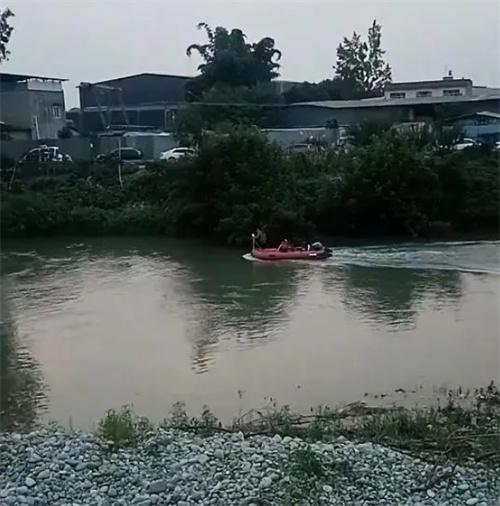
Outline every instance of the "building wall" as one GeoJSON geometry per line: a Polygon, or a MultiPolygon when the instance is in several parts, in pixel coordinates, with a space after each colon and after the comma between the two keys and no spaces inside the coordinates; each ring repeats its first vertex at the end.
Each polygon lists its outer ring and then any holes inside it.
{"type": "Polygon", "coordinates": [[[421,98],[425,96],[430,97],[439,97],[448,96],[447,91],[457,90],[459,95],[464,96],[471,95],[471,87],[462,87],[450,85],[449,87],[437,88],[424,88],[426,87],[403,90],[395,90],[385,91],[384,95],[385,99],[402,98],[410,99],[421,98]],[[400,95],[404,93],[404,97],[400,95]],[[426,95],[422,95],[423,92],[426,95]]]}
{"type": "Polygon", "coordinates": [[[336,120],[339,125],[351,125],[360,123],[364,121],[389,122],[394,122],[411,121],[410,112],[400,107],[358,108],[334,108],[300,105],[302,106],[293,106],[283,109],[280,120],[280,126],[287,128],[308,127],[324,127],[329,120],[336,120]]]}
{"type": "Polygon", "coordinates": [[[17,128],[22,128],[31,129],[33,138],[37,137],[36,127],[34,129],[34,118],[37,117],[39,138],[53,139],[57,138],[57,132],[66,124],[64,96],[62,89],[55,91],[30,90],[26,87],[26,83],[20,83],[25,85],[18,89],[4,90],[0,90],[0,120],[17,128]],[[54,116],[56,111],[59,117],[54,116]]]}
{"type": "MultiPolygon", "coordinates": [[[[126,77],[95,83],[111,87],[121,88],[121,93],[124,105],[136,105],[157,102],[180,102],[185,101],[185,86],[189,78],[180,76],[167,76],[148,74],[126,77]]],[[[97,107],[98,103],[96,95],[98,88],[84,86],[80,86],[80,104],[82,109],[89,107],[97,107]]],[[[103,91],[101,99],[101,105],[120,105],[118,93],[107,92],[103,91]]]]}
{"type": "Polygon", "coordinates": [[[3,85],[0,91],[0,120],[8,124],[18,128],[27,128],[31,129],[32,124],[31,119],[29,91],[27,90],[9,90],[4,90],[3,85]]]}
{"type": "Polygon", "coordinates": [[[280,114],[280,127],[289,128],[296,127],[320,127],[325,126],[327,121],[336,119],[339,125],[354,125],[369,121],[392,124],[397,123],[420,121],[430,121],[443,116],[456,116],[464,114],[470,114],[486,110],[496,112],[500,110],[500,99],[486,99],[481,101],[457,102],[450,104],[429,104],[423,103],[419,104],[391,106],[383,105],[376,107],[354,107],[336,108],[302,105],[293,105],[283,109],[280,114]]]}
{"type": "Polygon", "coordinates": [[[292,145],[298,143],[306,143],[312,139],[316,141],[323,141],[329,144],[334,144],[337,140],[337,129],[319,128],[292,128],[290,129],[266,129],[262,131],[268,138],[272,142],[276,143],[283,148],[287,148],[292,145]]]}
{"type": "MultiPolygon", "coordinates": [[[[58,138],[58,131],[66,125],[65,110],[64,95],[62,91],[58,92],[48,91],[30,91],[30,107],[32,118],[37,118],[39,138],[54,139],[58,138]]],[[[33,138],[37,135],[33,128],[33,138]]]]}

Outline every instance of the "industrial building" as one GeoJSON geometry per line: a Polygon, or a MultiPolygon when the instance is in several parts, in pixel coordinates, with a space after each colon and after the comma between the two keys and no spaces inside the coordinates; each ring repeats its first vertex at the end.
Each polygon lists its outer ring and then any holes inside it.
{"type": "Polygon", "coordinates": [[[58,137],[58,133],[66,124],[64,94],[62,84],[65,80],[60,78],[20,74],[0,73],[0,119],[3,139],[25,140],[54,139],[58,137]]]}
{"type": "Polygon", "coordinates": [[[281,112],[281,126],[289,128],[296,127],[321,127],[332,123],[344,126],[356,125],[364,121],[371,121],[389,124],[404,123],[426,123],[442,119],[474,114],[480,112],[489,111],[493,113],[500,113],[500,89],[474,86],[471,80],[465,79],[458,80],[445,78],[440,81],[426,81],[406,83],[393,83],[386,86],[384,97],[355,100],[304,102],[291,104],[281,112]]]}
{"type": "MultiPolygon", "coordinates": [[[[94,83],[82,82],[79,87],[80,97],[80,130],[85,134],[105,131],[111,129],[141,130],[148,129],[155,129],[165,131],[171,131],[176,111],[187,105],[185,85],[193,77],[166,74],[143,73],[94,83]]],[[[277,80],[272,83],[275,87],[277,93],[282,93],[297,83],[290,81],[277,80]]]]}

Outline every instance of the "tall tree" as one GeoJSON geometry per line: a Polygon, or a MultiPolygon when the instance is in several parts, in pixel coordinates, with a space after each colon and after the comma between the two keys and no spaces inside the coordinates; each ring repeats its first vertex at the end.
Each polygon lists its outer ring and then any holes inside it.
{"type": "Polygon", "coordinates": [[[281,57],[281,52],[274,47],[275,42],[272,38],[266,37],[255,43],[247,43],[245,34],[239,29],[233,29],[229,32],[226,28],[219,26],[214,30],[205,23],[200,23],[197,28],[205,30],[208,42],[204,44],[191,44],[186,51],[188,56],[197,51],[204,61],[197,67],[201,74],[188,85],[188,94],[191,99],[198,98],[206,91],[216,84],[223,84],[231,86],[252,86],[262,82],[268,82],[278,76],[279,65],[278,61],[281,57]]]}
{"type": "Polygon", "coordinates": [[[13,28],[9,23],[9,18],[14,16],[14,13],[8,8],[7,8],[0,12],[0,63],[8,59],[10,52],[7,48],[7,45],[10,39],[13,29],[13,28]]]}
{"type": "Polygon", "coordinates": [[[368,31],[368,36],[367,41],[362,41],[360,35],[355,32],[350,40],[345,36],[343,42],[337,47],[337,61],[334,67],[338,76],[345,80],[352,81],[360,91],[367,96],[373,96],[381,94],[386,83],[391,82],[392,76],[391,67],[384,61],[383,56],[385,52],[381,47],[381,26],[374,20],[368,31]]]}

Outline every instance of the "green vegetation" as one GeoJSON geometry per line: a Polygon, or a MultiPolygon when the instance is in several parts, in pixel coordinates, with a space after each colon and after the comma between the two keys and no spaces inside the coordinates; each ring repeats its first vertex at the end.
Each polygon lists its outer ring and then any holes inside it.
{"type": "Polygon", "coordinates": [[[124,406],[118,411],[112,409],[108,410],[103,418],[99,423],[97,432],[98,436],[111,445],[110,448],[115,451],[120,448],[137,444],[140,440],[144,439],[145,435],[154,428],[147,418],[137,416],[129,406],[124,406]]]}
{"type": "Polygon", "coordinates": [[[84,167],[71,174],[14,180],[12,184],[2,183],[1,230],[3,237],[23,237],[54,234],[115,234],[154,233],[207,238],[228,244],[243,245],[256,226],[264,227],[271,242],[285,236],[291,238],[310,238],[318,234],[361,236],[372,235],[403,235],[418,236],[446,231],[499,230],[499,184],[498,154],[481,149],[458,152],[434,149],[425,135],[399,133],[390,129],[367,135],[357,132],[351,149],[318,151],[310,154],[288,155],[277,146],[270,143],[255,129],[234,129],[230,134],[207,136],[197,156],[191,160],[151,164],[145,169],[123,175],[123,186],[119,182],[116,170],[111,168],[84,167]]]}
{"type": "Polygon", "coordinates": [[[280,66],[277,62],[281,57],[281,52],[275,48],[273,38],[265,37],[254,43],[246,43],[246,36],[241,29],[233,28],[230,32],[220,25],[213,30],[205,23],[199,23],[197,28],[205,30],[208,41],[206,44],[191,44],[187,49],[188,57],[196,50],[204,62],[197,67],[201,74],[190,81],[187,87],[187,99],[192,100],[199,100],[204,92],[209,90],[216,85],[224,85],[232,87],[249,87],[268,82],[279,76],[278,70],[280,66]]]}
{"type": "Polygon", "coordinates": [[[9,22],[9,18],[14,16],[14,13],[8,8],[4,8],[6,9],[0,10],[0,63],[9,59],[10,52],[7,48],[11,36],[14,29],[9,22]]]}
{"type": "MultiPolygon", "coordinates": [[[[363,402],[355,402],[338,409],[318,407],[306,415],[292,412],[287,406],[279,406],[274,402],[258,410],[251,410],[236,419],[225,427],[205,405],[199,418],[189,416],[184,403],[178,402],[174,404],[169,417],[162,422],[161,427],[193,432],[207,436],[220,432],[243,432],[246,436],[257,435],[275,435],[299,437],[308,442],[322,441],[326,442],[343,437],[353,441],[378,443],[390,446],[429,460],[473,460],[487,464],[500,461],[500,392],[492,381],[488,387],[465,393],[460,389],[448,392],[448,401],[445,407],[415,408],[368,406],[363,402]]],[[[148,419],[136,416],[129,407],[125,406],[120,411],[110,410],[99,424],[98,435],[106,441],[112,441],[114,449],[137,443],[153,428],[148,419]]],[[[325,471],[321,456],[305,448],[296,448],[291,464],[294,474],[321,477],[325,471]]],[[[349,470],[338,465],[334,470],[329,463],[328,469],[338,475],[345,475],[349,470]]]]}

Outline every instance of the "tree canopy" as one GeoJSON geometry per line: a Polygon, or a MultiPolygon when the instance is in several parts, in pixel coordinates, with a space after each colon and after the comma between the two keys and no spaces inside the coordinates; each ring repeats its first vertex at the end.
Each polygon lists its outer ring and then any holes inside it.
{"type": "Polygon", "coordinates": [[[188,99],[192,100],[200,98],[203,93],[211,88],[216,84],[223,84],[231,86],[254,86],[258,83],[266,83],[279,76],[279,61],[282,53],[276,48],[274,39],[266,37],[254,43],[248,43],[242,30],[235,28],[230,31],[220,25],[213,30],[207,23],[199,23],[198,28],[205,30],[208,40],[206,44],[191,44],[186,50],[188,57],[197,51],[204,61],[198,67],[200,74],[188,84],[188,99]]]}
{"type": "Polygon", "coordinates": [[[350,40],[346,36],[337,49],[337,61],[334,67],[336,74],[332,79],[326,79],[317,83],[311,83],[305,82],[293,87],[283,94],[287,103],[297,102],[331,100],[345,100],[366,98],[381,95],[385,84],[391,81],[391,67],[383,61],[385,51],[381,49],[381,26],[374,20],[368,31],[368,38],[366,42],[362,40],[360,35],[355,32],[350,40]]]}
{"type": "Polygon", "coordinates": [[[14,14],[8,7],[0,12],[0,62],[7,60],[10,54],[10,52],[7,48],[8,43],[12,34],[13,28],[9,23],[9,18],[14,16],[14,14]]]}
{"type": "Polygon", "coordinates": [[[344,37],[343,42],[337,47],[337,60],[335,68],[337,76],[342,79],[350,81],[363,93],[367,96],[372,96],[381,94],[386,83],[391,82],[392,76],[391,67],[384,61],[383,56],[385,52],[381,47],[381,25],[374,20],[368,31],[367,41],[362,41],[360,35],[354,32],[351,39],[344,37]]]}

